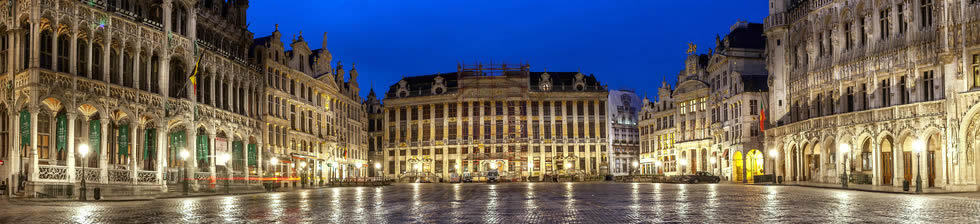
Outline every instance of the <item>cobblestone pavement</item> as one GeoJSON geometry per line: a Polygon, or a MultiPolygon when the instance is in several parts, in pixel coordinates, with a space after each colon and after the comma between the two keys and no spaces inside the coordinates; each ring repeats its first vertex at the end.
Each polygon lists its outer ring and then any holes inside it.
{"type": "Polygon", "coordinates": [[[500,184],[402,184],[385,187],[364,187],[332,188],[275,193],[121,202],[0,202],[0,223],[241,223],[245,222],[378,223],[420,222],[425,223],[611,223],[666,222],[730,223],[793,222],[821,223],[834,222],[939,223],[980,222],[980,202],[977,198],[936,195],[906,195],[786,186],[751,186],[727,184],[686,185],[664,184],[578,183],[505,183],[500,184]]]}

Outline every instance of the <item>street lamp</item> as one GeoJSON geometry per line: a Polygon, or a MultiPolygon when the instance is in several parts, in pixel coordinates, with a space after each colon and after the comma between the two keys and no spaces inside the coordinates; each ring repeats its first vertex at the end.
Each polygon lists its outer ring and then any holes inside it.
{"type": "Polygon", "coordinates": [[[709,161],[712,167],[712,173],[716,172],[715,171],[714,167],[715,167],[717,162],[717,158],[715,157],[710,157],[709,161]]]}
{"type": "Polygon", "coordinates": [[[844,143],[840,145],[840,150],[844,156],[844,173],[842,177],[841,183],[843,188],[848,188],[849,177],[847,171],[848,158],[849,158],[850,145],[846,143],[844,143]]]}
{"type": "Polygon", "coordinates": [[[777,165],[776,163],[778,155],[778,153],[775,149],[771,149],[769,152],[769,155],[772,160],[772,173],[775,177],[776,173],[777,165]]]}
{"type": "Polygon", "coordinates": [[[659,160],[658,159],[655,163],[655,165],[658,171],[658,173],[662,173],[661,166],[662,168],[663,162],[659,160]]]}
{"type": "Polygon", "coordinates": [[[185,196],[188,195],[188,186],[189,188],[188,178],[187,159],[189,157],[189,153],[186,149],[182,148],[179,155],[180,156],[182,161],[183,161],[183,170],[184,168],[183,177],[183,193],[185,196]]]}
{"type": "Polygon", "coordinates": [[[301,181],[301,185],[304,189],[306,186],[306,172],[305,168],[307,164],[304,160],[303,162],[300,162],[300,169],[301,181]]]}
{"type": "Polygon", "coordinates": [[[232,176],[230,171],[229,162],[231,160],[231,156],[227,153],[223,153],[223,154],[219,156],[219,163],[223,164],[226,172],[226,177],[224,181],[225,185],[225,190],[226,194],[230,194],[229,188],[229,184],[230,186],[229,180],[232,176]]]}
{"type": "Polygon", "coordinates": [[[381,177],[383,173],[381,169],[382,167],[382,165],[381,164],[376,162],[375,165],[375,169],[377,173],[377,177],[381,177]]]}
{"type": "Polygon", "coordinates": [[[635,173],[635,172],[637,169],[639,165],[638,161],[634,161],[632,162],[632,166],[633,170],[632,168],[631,173],[635,173]]]}
{"type": "Polygon", "coordinates": [[[920,165],[921,161],[919,159],[926,146],[925,142],[921,140],[917,140],[914,145],[914,150],[916,154],[916,189],[915,188],[916,193],[922,193],[922,187],[921,172],[920,165]]]}
{"type": "Polygon", "coordinates": [[[273,178],[272,177],[273,184],[278,184],[278,175],[276,174],[278,170],[277,167],[279,161],[278,160],[276,157],[272,157],[269,161],[272,169],[270,170],[272,170],[273,178]]]}
{"type": "Polygon", "coordinates": [[[81,180],[82,185],[80,191],[80,200],[83,201],[87,200],[86,191],[86,179],[87,173],[86,171],[87,161],[86,157],[89,151],[89,146],[86,144],[81,144],[79,147],[79,153],[82,158],[83,163],[82,170],[82,182],[81,180]]]}
{"type": "Polygon", "coordinates": [[[687,160],[685,159],[679,159],[678,161],[678,165],[682,166],[681,167],[681,174],[683,174],[685,173],[685,169],[684,168],[687,164],[687,160]]]}

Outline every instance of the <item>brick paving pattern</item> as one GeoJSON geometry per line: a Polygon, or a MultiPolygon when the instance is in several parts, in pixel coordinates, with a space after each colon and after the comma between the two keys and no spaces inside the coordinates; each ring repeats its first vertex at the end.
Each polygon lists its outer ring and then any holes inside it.
{"type": "Polygon", "coordinates": [[[980,221],[980,201],[975,197],[956,197],[948,195],[907,195],[787,186],[752,186],[724,184],[685,185],[663,184],[577,183],[506,183],[500,184],[402,184],[385,187],[360,187],[332,188],[261,194],[116,202],[34,202],[18,201],[0,202],[0,223],[223,223],[264,222],[361,223],[599,223],[690,222],[707,223],[773,222],[816,223],[838,222],[931,223],[960,223],[980,221]]]}

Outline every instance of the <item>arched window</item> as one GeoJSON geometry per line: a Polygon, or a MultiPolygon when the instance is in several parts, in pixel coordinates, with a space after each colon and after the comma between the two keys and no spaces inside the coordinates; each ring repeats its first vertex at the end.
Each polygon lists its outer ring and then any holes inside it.
{"type": "Polygon", "coordinates": [[[160,94],[159,78],[160,72],[160,61],[159,56],[155,54],[151,57],[150,62],[150,71],[148,75],[147,82],[148,87],[152,93],[160,94]]]}
{"type": "Polygon", "coordinates": [[[174,4],[173,11],[171,17],[171,28],[172,32],[179,35],[186,36],[186,31],[187,11],[183,6],[179,4],[174,4]]]}
{"type": "Polygon", "coordinates": [[[53,46],[53,35],[51,29],[46,29],[41,32],[40,49],[41,54],[40,61],[40,68],[53,69],[52,64],[53,46]]]}
{"type": "Polygon", "coordinates": [[[92,64],[91,79],[96,80],[103,80],[103,76],[104,72],[102,58],[103,60],[103,49],[101,45],[97,44],[93,44],[91,57],[92,64]]]}
{"type": "Polygon", "coordinates": [[[175,58],[170,61],[169,88],[169,96],[175,98],[187,98],[188,95],[186,91],[187,86],[185,85],[187,79],[184,65],[182,61],[176,58],[175,58]]]}
{"type": "Polygon", "coordinates": [[[69,72],[70,64],[69,65],[70,43],[70,39],[68,34],[61,34],[58,39],[58,72],[69,72]]]}
{"type": "Polygon", "coordinates": [[[110,67],[109,66],[110,83],[118,85],[121,85],[119,66],[119,50],[110,47],[109,51],[110,57],[109,62],[107,63],[110,67]]]}
{"type": "Polygon", "coordinates": [[[10,40],[6,34],[7,33],[2,33],[0,37],[0,73],[4,73],[7,72],[7,63],[6,63],[10,54],[9,55],[10,45],[10,40]]]}
{"type": "Polygon", "coordinates": [[[210,86],[211,79],[212,74],[208,72],[208,74],[204,76],[201,82],[199,82],[198,89],[198,93],[200,101],[201,102],[205,104],[211,105],[213,100],[211,97],[210,92],[211,91],[210,86]]]}
{"type": "Polygon", "coordinates": [[[139,74],[135,74],[133,70],[134,68],[134,57],[133,53],[136,52],[132,49],[127,49],[123,54],[123,73],[122,77],[123,85],[130,88],[138,88],[134,84],[134,78],[139,74]]]}
{"type": "MultiPolygon", "coordinates": [[[[28,68],[30,65],[31,51],[32,47],[30,43],[32,42],[30,36],[30,32],[23,32],[22,36],[20,40],[22,46],[21,50],[22,50],[20,59],[22,63],[20,68],[24,69],[28,68]]],[[[30,25],[24,22],[21,27],[22,30],[31,30],[30,25]]]]}
{"type": "Polygon", "coordinates": [[[87,77],[89,73],[88,70],[89,61],[88,60],[88,50],[87,52],[88,45],[86,41],[82,39],[79,39],[76,44],[77,45],[76,67],[76,73],[78,76],[87,77]]]}
{"type": "Polygon", "coordinates": [[[140,62],[139,71],[136,71],[140,77],[139,80],[139,84],[138,89],[145,91],[149,91],[150,81],[150,74],[151,74],[149,66],[149,59],[146,55],[147,53],[145,52],[138,56],[140,62]]]}

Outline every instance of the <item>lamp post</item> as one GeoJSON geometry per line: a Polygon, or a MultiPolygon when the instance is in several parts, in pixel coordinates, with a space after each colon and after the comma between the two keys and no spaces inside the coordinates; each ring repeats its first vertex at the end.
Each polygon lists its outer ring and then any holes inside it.
{"type": "Polygon", "coordinates": [[[630,173],[632,174],[636,173],[637,169],[639,165],[638,161],[633,161],[632,164],[632,169],[630,173]]]}
{"type": "Polygon", "coordinates": [[[920,156],[926,147],[925,142],[921,141],[923,140],[918,140],[915,145],[916,161],[915,165],[916,167],[916,187],[915,192],[918,193],[922,193],[922,184],[921,175],[920,162],[921,164],[920,156]]]}
{"type": "Polygon", "coordinates": [[[300,163],[300,167],[301,183],[301,187],[304,188],[305,188],[307,183],[305,182],[307,181],[306,170],[305,170],[307,163],[304,161],[300,163]]]}
{"type": "Polygon", "coordinates": [[[779,155],[777,151],[775,149],[771,149],[769,152],[769,156],[772,161],[772,173],[775,177],[776,174],[777,164],[776,165],[778,155],[779,155]]]}
{"type": "Polygon", "coordinates": [[[269,161],[271,166],[272,176],[273,178],[271,179],[273,183],[271,184],[278,184],[278,175],[275,173],[279,170],[277,168],[278,160],[276,157],[272,157],[269,161]]]}
{"type": "Polygon", "coordinates": [[[188,195],[188,191],[189,186],[188,179],[187,158],[189,157],[189,152],[182,148],[179,155],[180,155],[181,159],[183,162],[182,167],[184,171],[183,174],[182,182],[183,188],[183,193],[185,196],[188,195]]]}
{"type": "Polygon", "coordinates": [[[717,163],[717,159],[715,157],[711,157],[709,160],[710,163],[712,167],[711,172],[712,170],[712,174],[715,174],[715,170],[714,167],[715,167],[717,163]]]}
{"type": "Polygon", "coordinates": [[[662,174],[663,173],[661,169],[662,169],[663,162],[659,160],[658,159],[655,163],[655,164],[657,171],[658,174],[662,174]]]}
{"type": "Polygon", "coordinates": [[[683,168],[687,165],[687,160],[685,159],[679,159],[678,161],[678,165],[679,165],[681,169],[679,170],[681,171],[680,174],[682,175],[687,171],[683,168]]]}
{"type": "Polygon", "coordinates": [[[849,158],[850,145],[846,143],[844,143],[840,145],[840,151],[843,153],[844,157],[844,166],[842,180],[841,179],[842,188],[848,188],[849,177],[847,171],[848,158],[849,158]]]}
{"type": "Polygon", "coordinates": [[[86,177],[87,171],[86,173],[87,160],[86,156],[87,156],[89,150],[89,146],[86,144],[81,144],[78,151],[80,155],[82,158],[83,163],[82,167],[82,171],[80,195],[80,200],[83,201],[87,200],[86,191],[86,177]]]}
{"type": "Polygon", "coordinates": [[[374,164],[377,175],[377,177],[381,177],[383,173],[381,169],[382,167],[382,165],[381,164],[376,162],[375,164],[374,164]]]}
{"type": "Polygon", "coordinates": [[[224,165],[225,170],[226,178],[224,178],[225,189],[225,193],[228,194],[230,193],[229,188],[230,185],[229,180],[230,179],[232,175],[231,176],[230,166],[229,168],[230,155],[226,153],[224,154],[223,154],[219,157],[220,163],[224,165]]]}

